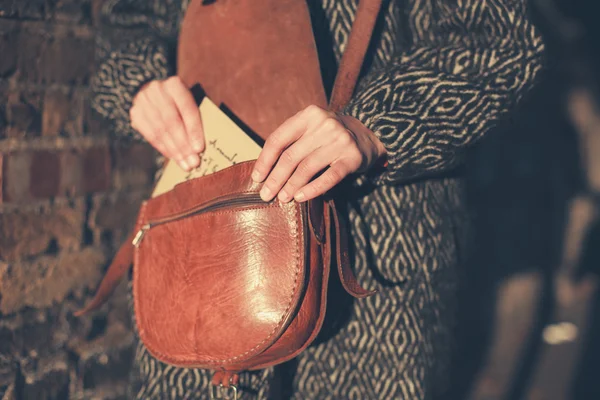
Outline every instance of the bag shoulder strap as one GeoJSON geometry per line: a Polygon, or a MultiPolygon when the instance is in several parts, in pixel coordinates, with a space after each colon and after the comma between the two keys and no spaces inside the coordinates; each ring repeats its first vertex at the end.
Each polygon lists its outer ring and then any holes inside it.
{"type": "Polygon", "coordinates": [[[347,45],[344,51],[336,77],[329,106],[330,110],[337,112],[347,105],[352,96],[360,74],[366,53],[370,43],[382,3],[382,0],[360,0],[355,18],[347,45]]]}

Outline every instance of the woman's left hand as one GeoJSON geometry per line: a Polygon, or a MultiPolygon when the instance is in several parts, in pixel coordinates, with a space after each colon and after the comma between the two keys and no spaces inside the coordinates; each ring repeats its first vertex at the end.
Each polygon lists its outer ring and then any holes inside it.
{"type": "Polygon", "coordinates": [[[269,136],[259,157],[256,162],[252,177],[255,182],[265,182],[260,194],[263,200],[269,201],[277,196],[281,202],[288,202],[294,199],[299,202],[307,201],[325,193],[340,182],[351,173],[366,171],[386,153],[384,146],[374,134],[355,118],[330,112],[313,104],[287,120],[274,132],[269,136]],[[313,180],[322,170],[322,174],[313,180]]]}

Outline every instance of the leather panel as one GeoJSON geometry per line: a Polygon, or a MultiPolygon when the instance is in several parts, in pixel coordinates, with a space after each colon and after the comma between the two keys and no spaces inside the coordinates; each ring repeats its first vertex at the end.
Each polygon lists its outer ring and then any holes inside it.
{"type": "Polygon", "coordinates": [[[329,260],[321,258],[322,247],[313,239],[309,247],[311,255],[306,294],[302,300],[301,306],[294,319],[284,334],[268,350],[252,359],[252,365],[250,369],[260,369],[285,362],[293,358],[311,344],[316,338],[321,329],[325,315],[327,299],[327,288],[330,271],[330,265],[329,260]]]}
{"type": "MultiPolygon", "coordinates": [[[[287,204],[275,202],[233,206],[187,217],[177,221],[156,226],[148,230],[135,254],[134,285],[136,319],[141,338],[150,352],[163,361],[178,365],[213,368],[217,365],[239,364],[262,352],[276,341],[290,322],[304,293],[307,264],[305,249],[308,238],[306,206],[292,202],[287,204]]],[[[215,197],[215,186],[204,186],[210,194],[204,193],[193,184],[180,187],[176,201],[151,199],[143,207],[138,224],[139,228],[153,219],[181,211],[205,200],[205,196],[215,197]]],[[[246,166],[232,167],[230,183],[237,180],[241,174],[235,171],[246,166]]],[[[229,194],[236,192],[232,186],[220,185],[222,192],[229,194]]],[[[237,186],[238,191],[249,189],[246,181],[237,186]]],[[[196,181],[214,177],[209,176],[196,181]]]]}
{"type": "Polygon", "coordinates": [[[309,105],[316,104],[323,107],[327,106],[310,16],[306,1],[290,0],[220,0],[204,6],[202,1],[192,1],[188,7],[179,35],[178,74],[189,87],[199,83],[216,104],[224,103],[230,110],[256,133],[264,139],[288,118],[309,105]],[[216,38],[219,40],[199,40],[199,38],[216,38]]]}
{"type": "Polygon", "coordinates": [[[321,197],[308,201],[309,218],[310,226],[312,232],[316,239],[319,244],[323,244],[325,237],[325,231],[323,219],[324,207],[324,202],[322,197],[321,197]]]}

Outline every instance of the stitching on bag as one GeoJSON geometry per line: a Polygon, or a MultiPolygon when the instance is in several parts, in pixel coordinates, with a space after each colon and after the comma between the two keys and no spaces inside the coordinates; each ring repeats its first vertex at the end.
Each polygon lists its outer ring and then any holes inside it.
{"type": "MultiPolygon", "coordinates": [[[[249,350],[239,355],[222,360],[208,360],[200,358],[195,358],[183,357],[176,359],[158,351],[153,350],[147,343],[144,343],[149,351],[158,357],[168,362],[176,363],[180,362],[193,361],[200,363],[209,365],[229,363],[240,359],[253,352],[273,337],[283,324],[291,308],[293,299],[295,298],[299,289],[298,280],[301,271],[299,247],[301,247],[299,231],[298,226],[301,221],[300,210],[301,205],[295,208],[295,215],[292,232],[297,244],[294,251],[294,256],[296,267],[296,271],[293,284],[294,289],[288,301],[286,309],[278,323],[266,338],[249,350]]],[[[141,340],[145,334],[140,329],[137,317],[136,322],[141,340]]],[[[138,248],[135,251],[135,263],[139,266],[138,248]]],[[[268,205],[254,208],[252,209],[261,209],[270,207],[277,204],[273,203],[268,205]]],[[[227,210],[213,214],[221,214],[234,212],[236,210],[227,210]]]]}

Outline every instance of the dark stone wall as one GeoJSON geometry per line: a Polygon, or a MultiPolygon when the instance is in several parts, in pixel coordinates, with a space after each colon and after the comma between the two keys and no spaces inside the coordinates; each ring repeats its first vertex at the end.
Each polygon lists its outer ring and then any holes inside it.
{"type": "MultiPolygon", "coordinates": [[[[112,141],[108,127],[89,109],[89,82],[103,46],[96,43],[97,31],[112,35],[124,35],[103,25],[98,11],[103,0],[0,0],[0,399],[128,399],[127,381],[134,349],[124,284],[106,306],[93,316],[77,319],[71,315],[89,298],[114,252],[126,237],[142,199],[148,195],[155,168],[155,152],[145,145],[112,141]]],[[[568,398],[600,398],[600,385],[594,374],[585,371],[597,370],[600,350],[584,341],[582,336],[557,346],[543,342],[542,331],[556,322],[551,314],[562,300],[552,293],[555,273],[564,265],[564,252],[585,252],[588,265],[600,265],[597,244],[582,250],[570,249],[563,231],[573,217],[584,219],[590,195],[584,189],[586,172],[591,181],[600,182],[600,169],[586,171],[578,153],[577,137],[566,115],[564,76],[550,72],[515,115],[469,153],[466,171],[474,229],[472,249],[465,255],[464,287],[460,294],[460,318],[454,382],[455,398],[487,399],[522,398],[562,399],[575,385],[583,395],[568,398]],[[574,345],[590,359],[578,367],[580,372],[561,370],[574,362],[568,354],[553,363],[561,369],[544,369],[541,354],[574,345]]],[[[600,318],[585,329],[591,338],[600,334],[600,318]]],[[[590,144],[590,154],[600,154],[600,140],[590,144]]],[[[600,232],[597,220],[591,243],[596,243],[600,232]]],[[[600,310],[600,295],[592,303],[600,310]]],[[[127,38],[144,32],[127,31],[127,38]]]]}
{"type": "Polygon", "coordinates": [[[98,16],[100,1],[80,0],[0,0],[0,399],[127,399],[126,382],[133,354],[133,339],[126,307],[126,287],[121,287],[109,306],[92,317],[77,319],[72,316],[73,311],[82,306],[98,283],[109,260],[127,234],[142,199],[147,195],[154,172],[155,152],[145,145],[125,145],[111,140],[109,129],[89,108],[89,83],[95,67],[96,32],[103,27],[98,16]]]}

